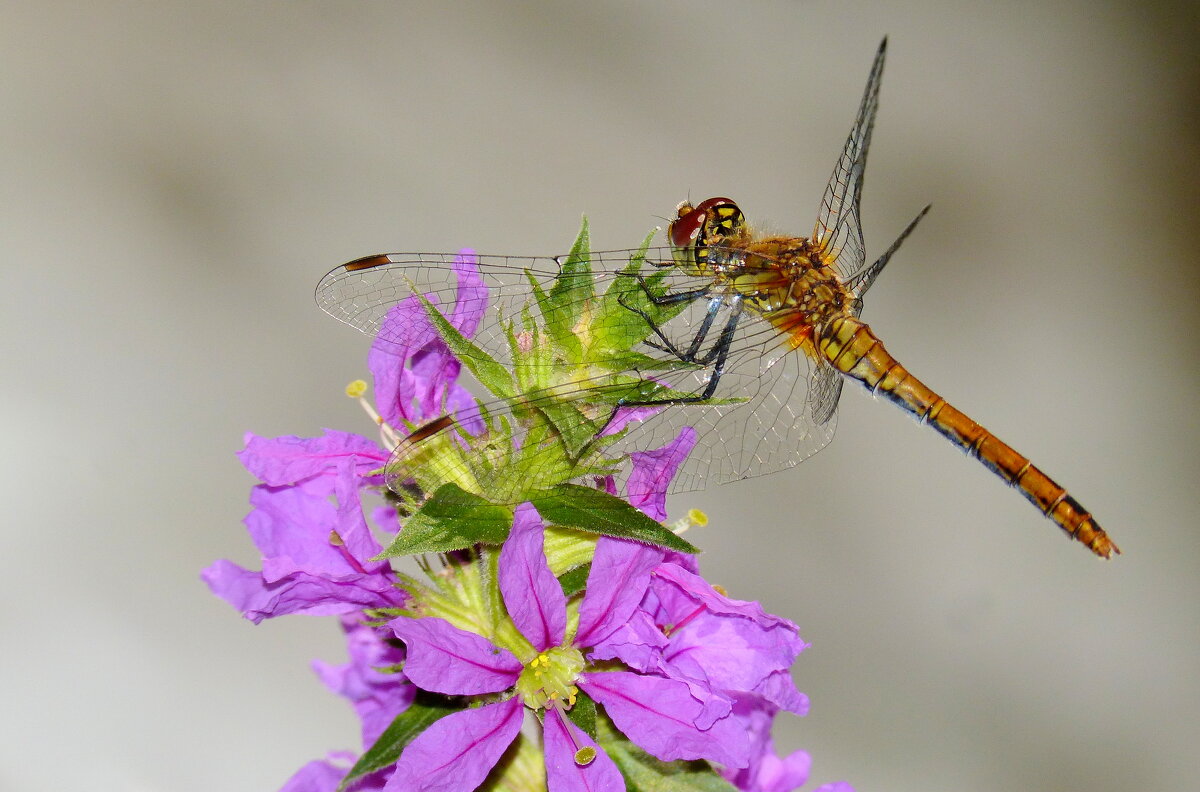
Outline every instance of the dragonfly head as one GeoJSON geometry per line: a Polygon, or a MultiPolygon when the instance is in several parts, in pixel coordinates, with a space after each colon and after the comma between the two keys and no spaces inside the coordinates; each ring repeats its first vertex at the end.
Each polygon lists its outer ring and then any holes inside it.
{"type": "Polygon", "coordinates": [[[714,196],[694,206],[686,200],[677,206],[675,219],[668,226],[668,238],[671,245],[678,253],[691,252],[697,264],[702,265],[707,258],[707,248],[740,231],[744,223],[744,216],[738,206],[731,199],[714,196]]]}

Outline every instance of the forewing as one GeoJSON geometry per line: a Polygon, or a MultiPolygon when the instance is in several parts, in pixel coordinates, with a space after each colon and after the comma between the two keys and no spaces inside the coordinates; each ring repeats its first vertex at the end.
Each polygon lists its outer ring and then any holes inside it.
{"type": "Polygon", "coordinates": [[[886,38],[877,52],[855,121],[823,196],[813,236],[814,240],[822,246],[842,280],[846,281],[861,269],[865,262],[865,246],[861,227],[860,204],[863,177],[869,145],[878,104],[878,97],[886,51],[886,38]]]}
{"type": "MultiPolygon", "coordinates": [[[[568,257],[533,257],[481,255],[466,250],[458,253],[398,253],[367,256],[337,267],[322,278],[315,290],[316,303],[326,313],[383,343],[403,350],[425,345],[429,340],[425,326],[385,325],[384,318],[393,306],[415,295],[423,295],[444,314],[473,318],[478,327],[463,328],[482,352],[505,365],[513,364],[507,325],[514,324],[519,332],[526,311],[540,322],[560,323],[563,334],[586,332],[599,296],[615,284],[619,290],[641,290],[628,270],[631,259],[644,260],[642,271],[657,279],[660,290],[672,292],[702,288],[708,281],[688,276],[668,263],[673,259],[667,247],[586,252],[566,279],[562,265],[568,257]],[[554,317],[536,316],[540,299],[546,299],[556,296],[554,317]],[[484,289],[464,283],[464,272],[467,279],[478,277],[484,289]]],[[[633,311],[608,311],[604,330],[615,338],[645,338],[651,331],[644,318],[633,311]]],[[[577,362],[605,363],[613,350],[596,347],[590,358],[585,355],[577,362]]],[[[677,324],[676,331],[687,335],[688,327],[677,324]]]]}

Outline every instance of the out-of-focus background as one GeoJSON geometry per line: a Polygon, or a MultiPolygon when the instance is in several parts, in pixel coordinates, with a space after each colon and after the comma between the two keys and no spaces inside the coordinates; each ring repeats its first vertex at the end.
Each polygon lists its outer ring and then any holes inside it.
{"type": "Polygon", "coordinates": [[[753,219],[803,235],[849,127],[878,41],[890,35],[890,53],[863,200],[869,250],[877,254],[927,201],[935,208],[872,291],[864,316],[911,370],[1073,489],[1126,551],[1116,562],[1099,563],[993,478],[887,404],[847,387],[835,442],[798,469],[673,500],[673,513],[702,506],[713,522],[698,535],[706,576],[796,622],[811,645],[794,671],[813,711],[779,723],[778,748],[811,750],[815,784],[845,778],[861,790],[1177,790],[1194,788],[1200,771],[1200,500],[1197,483],[1197,252],[1200,248],[1200,13],[1192,2],[1029,2],[519,3],[48,3],[9,6],[0,25],[0,128],[3,507],[0,789],[147,792],[273,791],[303,762],[358,743],[356,720],[307,668],[313,656],[341,663],[344,649],[334,620],[295,617],[253,627],[203,587],[197,572],[219,556],[258,566],[241,522],[251,481],[234,458],[244,432],[312,435],[324,427],[370,430],[341,388],[363,373],[368,341],[314,308],[311,287],[328,268],[365,253],[403,249],[562,253],[587,211],[597,247],[632,246],[685,196],[732,195],[753,219]]]}

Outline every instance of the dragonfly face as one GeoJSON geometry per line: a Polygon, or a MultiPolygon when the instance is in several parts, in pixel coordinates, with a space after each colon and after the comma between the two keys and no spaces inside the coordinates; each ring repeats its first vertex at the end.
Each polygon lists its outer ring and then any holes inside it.
{"type": "MultiPolygon", "coordinates": [[[[404,471],[407,459],[425,458],[433,445],[506,455],[520,447],[524,476],[531,481],[580,461],[598,469],[617,464],[618,452],[654,449],[690,434],[696,443],[673,480],[674,492],[791,468],[826,445],[833,435],[842,383],[853,380],[927,424],[1016,489],[1073,538],[1104,558],[1119,552],[1083,507],[1033,464],[923,384],[885,350],[881,341],[859,317],[863,296],[925,211],[872,264],[867,264],[860,218],[862,178],[877,106],[886,45],[880,45],[856,118],[822,198],[811,236],[759,236],[750,230],[739,207],[725,196],[679,205],[667,231],[668,247],[581,253],[572,257],[517,257],[419,253],[366,256],[333,270],[317,285],[317,303],[328,313],[402,351],[439,341],[423,322],[390,322],[389,312],[406,304],[420,316],[433,305],[450,324],[469,316],[475,334],[458,354],[486,356],[492,382],[509,382],[499,371],[508,369],[522,394],[467,408],[440,405],[446,416],[418,416],[425,421],[394,452],[392,469],[404,471]],[[498,438],[482,415],[517,433],[498,438]],[[602,445],[608,454],[599,463],[587,456],[602,445]],[[530,325],[528,316],[542,313],[545,326],[530,325]],[[538,416],[552,416],[550,430],[536,423],[538,416]],[[548,448],[543,459],[529,448],[548,448]]],[[[523,501],[521,485],[485,481],[465,464],[442,479],[513,505],[523,501]]],[[[388,484],[397,494],[411,493],[411,479],[395,473],[388,484]]]]}
{"type": "Polygon", "coordinates": [[[694,206],[685,200],[676,207],[676,218],[668,225],[667,235],[670,245],[674,248],[676,261],[687,270],[701,274],[707,267],[709,250],[711,246],[740,233],[745,227],[744,217],[739,207],[731,199],[714,196],[694,206]]]}

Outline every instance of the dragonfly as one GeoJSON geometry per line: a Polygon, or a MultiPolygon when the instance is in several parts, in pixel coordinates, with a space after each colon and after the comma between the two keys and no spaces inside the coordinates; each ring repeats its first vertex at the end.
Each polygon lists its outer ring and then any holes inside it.
{"type": "MultiPolygon", "coordinates": [[[[366,256],[335,268],[318,283],[315,300],[325,312],[384,343],[407,347],[417,340],[384,320],[391,307],[418,294],[440,307],[485,300],[487,305],[464,306],[484,316],[473,337],[474,349],[507,367],[517,367],[514,328],[541,296],[556,290],[564,301],[581,277],[604,287],[603,297],[589,289],[569,311],[573,333],[585,340],[599,331],[591,320],[626,324],[638,341],[633,352],[599,344],[571,362],[570,371],[539,379],[543,387],[524,394],[518,407],[511,399],[495,400],[477,409],[494,418],[572,400],[589,405],[577,411],[585,440],[571,447],[580,458],[589,454],[589,437],[606,437],[606,456],[661,446],[690,426],[696,444],[678,470],[669,491],[680,492],[791,468],[826,446],[833,436],[843,383],[853,381],[933,429],[1024,496],[1065,533],[1104,559],[1121,552],[1088,511],[1038,467],[923,383],[891,355],[861,315],[865,293],[929,209],[926,205],[879,257],[868,265],[860,215],[863,175],[876,114],[887,43],[885,38],[876,54],[854,122],[821,200],[815,227],[808,237],[773,235],[755,230],[734,201],[723,196],[678,206],[666,232],[666,246],[581,253],[575,256],[473,256],[473,264],[487,288],[486,296],[464,294],[460,253],[397,253],[366,256]],[[620,310],[603,313],[597,305],[615,294],[620,310]]],[[[451,436],[467,446],[477,441],[479,411],[444,415],[415,428],[393,453],[394,471],[421,446],[451,436]]],[[[404,488],[403,474],[389,474],[389,487],[404,488]]],[[[563,367],[563,360],[550,356],[543,365],[563,367]]]]}

